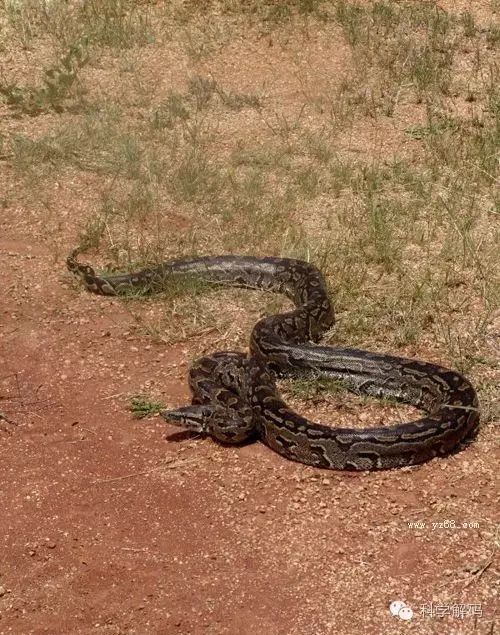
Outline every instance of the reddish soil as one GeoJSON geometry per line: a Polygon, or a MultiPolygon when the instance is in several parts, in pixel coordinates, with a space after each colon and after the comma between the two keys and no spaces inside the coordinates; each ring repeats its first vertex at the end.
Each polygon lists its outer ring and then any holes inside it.
{"type": "Polygon", "coordinates": [[[289,462],[259,443],[240,448],[221,447],[209,440],[190,438],[157,418],[137,422],[126,410],[127,396],[146,387],[159,387],[169,405],[188,400],[186,372],[192,356],[186,347],[160,345],[130,333],[130,316],[118,300],[89,295],[71,283],[60,257],[56,262],[50,249],[15,232],[16,209],[5,209],[0,250],[4,292],[0,301],[1,404],[0,460],[2,560],[0,566],[0,634],[11,633],[251,633],[311,635],[373,633],[494,633],[495,591],[495,464],[491,426],[465,452],[412,469],[368,474],[326,472],[289,462]],[[421,615],[421,606],[430,603],[466,605],[482,615],[432,617],[421,615]],[[416,614],[408,623],[391,616],[388,606],[396,598],[406,601],[416,614]],[[427,523],[423,529],[408,528],[413,520],[427,523]],[[453,520],[458,528],[431,526],[453,520]]]}
{"type": "MultiPolygon", "coordinates": [[[[170,347],[134,330],[129,309],[119,300],[90,295],[70,278],[63,261],[104,185],[93,174],[67,167],[64,180],[34,185],[31,193],[24,193],[22,179],[0,155],[0,268],[2,275],[0,306],[0,634],[303,635],[495,634],[499,562],[498,449],[493,421],[483,426],[476,441],[463,452],[413,468],[377,473],[348,473],[319,470],[288,461],[260,443],[239,447],[222,447],[210,440],[191,437],[157,417],[137,421],[127,409],[130,395],[143,392],[160,396],[167,406],[188,403],[187,371],[201,344],[193,339],[170,347]],[[391,615],[389,605],[403,599],[415,613],[407,622],[391,615]]],[[[269,36],[259,38],[259,66],[243,45],[239,53],[222,46],[208,70],[230,90],[237,70],[249,80],[234,82],[234,89],[254,93],[272,81],[267,113],[292,107],[299,88],[311,96],[343,78],[338,72],[348,54],[328,35],[310,36],[309,49],[316,41],[323,62],[319,62],[291,28],[283,33],[298,49],[292,56],[279,58],[279,43],[269,36]],[[287,82],[281,79],[294,58],[307,83],[291,72],[287,82]],[[323,64],[324,76],[310,70],[323,64]]],[[[172,51],[156,56],[145,50],[140,83],[120,84],[120,100],[144,85],[158,85],[158,99],[171,87],[185,86],[187,64],[176,64],[172,51]]],[[[402,132],[419,119],[414,115],[387,130],[369,124],[348,141],[358,153],[414,144],[402,132]]],[[[56,129],[60,118],[71,114],[6,119],[5,130],[14,133],[56,129]]],[[[262,122],[258,111],[243,111],[227,138],[251,137],[262,122]]],[[[121,77],[115,67],[102,72],[97,65],[87,70],[97,91],[121,77]]],[[[38,48],[6,58],[6,63],[37,70],[29,55],[40,54],[38,48]]],[[[184,217],[172,203],[164,222],[182,224],[184,217]]],[[[203,221],[199,233],[210,243],[212,227],[203,221]]],[[[316,231],[320,216],[313,207],[312,230],[316,231]]],[[[329,420],[340,424],[340,412],[334,411],[329,420]]],[[[206,71],[197,61],[190,73],[206,71]]]]}

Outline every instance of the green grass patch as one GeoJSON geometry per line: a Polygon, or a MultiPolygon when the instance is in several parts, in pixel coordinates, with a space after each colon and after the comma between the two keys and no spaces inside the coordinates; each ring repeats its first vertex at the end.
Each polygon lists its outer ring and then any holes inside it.
{"type": "Polygon", "coordinates": [[[164,404],[154,401],[146,395],[137,395],[131,398],[129,408],[134,418],[141,419],[153,416],[165,410],[164,404]]]}

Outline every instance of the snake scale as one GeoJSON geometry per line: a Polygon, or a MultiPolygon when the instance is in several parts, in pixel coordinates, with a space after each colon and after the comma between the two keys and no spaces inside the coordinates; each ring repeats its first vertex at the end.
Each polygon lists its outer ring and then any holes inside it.
{"type": "Polygon", "coordinates": [[[459,373],[431,363],[354,349],[318,345],[319,338],[334,324],[334,311],[328,296],[324,277],[315,266],[299,260],[272,257],[214,256],[174,261],[129,274],[96,275],[91,266],[78,263],[76,249],[67,259],[67,268],[82,279],[88,290],[101,295],[117,295],[138,286],[150,290],[164,288],[172,278],[195,278],[211,283],[258,289],[284,294],[296,305],[294,310],[262,318],[256,323],[251,334],[249,356],[236,352],[218,352],[196,361],[191,368],[189,381],[193,396],[191,405],[163,412],[162,416],[176,425],[207,435],[223,443],[236,444],[259,438],[271,448],[286,458],[317,467],[344,470],[374,470],[414,465],[449,453],[474,437],[479,425],[478,400],[472,384],[459,373]],[[305,377],[327,377],[337,380],[348,390],[359,394],[392,399],[415,406],[427,414],[418,420],[397,425],[359,429],[330,427],[310,421],[291,410],[281,398],[276,385],[277,377],[305,377]]]}

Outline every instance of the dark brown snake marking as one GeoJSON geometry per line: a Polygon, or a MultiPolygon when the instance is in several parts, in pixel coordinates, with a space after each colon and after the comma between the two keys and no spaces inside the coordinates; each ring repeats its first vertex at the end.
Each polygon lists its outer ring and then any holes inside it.
{"type": "Polygon", "coordinates": [[[386,469],[417,464],[449,453],[463,442],[473,438],[479,426],[478,402],[475,391],[468,380],[456,372],[431,363],[353,349],[314,345],[335,320],[322,273],[307,262],[289,259],[230,256],[205,257],[171,262],[130,274],[97,276],[91,267],[77,262],[78,249],[67,258],[68,270],[82,278],[88,290],[101,295],[116,295],[134,286],[157,290],[174,277],[194,277],[208,282],[284,293],[296,306],[296,310],[260,319],[252,330],[249,356],[235,352],[219,352],[196,361],[191,368],[189,381],[193,394],[192,405],[163,412],[164,418],[180,426],[209,435],[224,443],[240,443],[258,437],[274,450],[289,459],[322,468],[358,470],[386,469]],[[277,376],[307,376],[326,376],[340,381],[348,390],[360,394],[392,398],[424,410],[428,415],[416,421],[393,426],[362,429],[334,428],[309,421],[292,411],[281,399],[275,381],[277,376]]]}

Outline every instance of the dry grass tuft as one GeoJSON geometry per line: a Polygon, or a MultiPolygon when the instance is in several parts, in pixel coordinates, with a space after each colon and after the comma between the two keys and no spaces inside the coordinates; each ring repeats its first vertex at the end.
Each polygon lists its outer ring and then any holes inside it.
{"type": "MultiPolygon", "coordinates": [[[[288,255],[313,260],[327,273],[340,319],[334,339],[350,345],[414,354],[447,363],[473,375],[489,404],[498,361],[493,348],[498,336],[499,254],[498,250],[500,113],[499,26],[478,21],[474,14],[446,12],[435,3],[290,0],[282,3],[225,1],[205,3],[182,2],[163,7],[118,0],[80,3],[3,0],[0,9],[2,29],[1,49],[16,61],[1,66],[0,92],[7,123],[1,136],[1,159],[12,167],[11,204],[29,200],[36,213],[34,234],[52,242],[56,256],[80,242],[111,266],[128,269],[183,255],[225,253],[288,255]],[[66,200],[80,203],[78,215],[59,203],[62,191],[66,200]]],[[[243,331],[228,332],[226,326],[251,301],[248,322],[280,305],[264,296],[231,293],[162,304],[163,319],[145,329],[171,342],[202,330],[207,348],[221,340],[230,347],[245,341],[243,331]],[[203,315],[186,333],[178,329],[198,311],[203,315]]]]}

